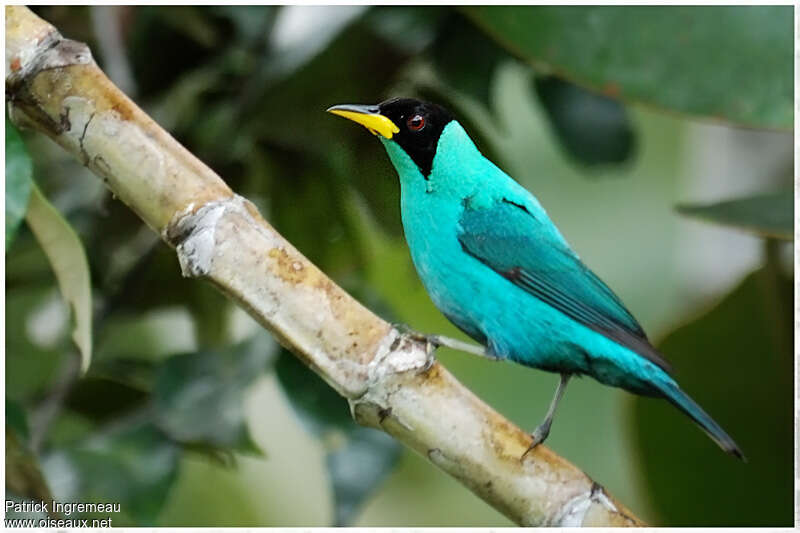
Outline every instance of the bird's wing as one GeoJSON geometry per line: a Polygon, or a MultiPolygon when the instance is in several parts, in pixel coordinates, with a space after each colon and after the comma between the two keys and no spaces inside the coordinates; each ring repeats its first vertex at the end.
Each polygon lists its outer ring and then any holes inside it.
{"type": "Polygon", "coordinates": [[[670,373],[671,367],[652,346],[642,328],[614,293],[592,272],[583,264],[575,253],[568,247],[542,211],[504,199],[490,207],[471,209],[467,203],[460,219],[459,240],[464,251],[516,285],[576,321],[630,349],[670,373]]]}

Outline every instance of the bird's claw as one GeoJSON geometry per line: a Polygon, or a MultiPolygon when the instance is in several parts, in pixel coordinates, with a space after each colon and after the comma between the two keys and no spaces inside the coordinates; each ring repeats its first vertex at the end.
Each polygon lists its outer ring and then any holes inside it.
{"type": "Polygon", "coordinates": [[[415,341],[427,344],[426,348],[429,353],[442,345],[437,335],[431,335],[422,333],[412,329],[408,325],[400,323],[393,323],[393,327],[403,335],[415,341]]]}
{"type": "Polygon", "coordinates": [[[547,437],[549,433],[550,426],[540,425],[531,433],[532,441],[529,446],[520,458],[521,462],[527,455],[527,454],[544,442],[547,437]]]}
{"type": "Polygon", "coordinates": [[[441,344],[438,340],[438,336],[425,334],[412,329],[408,325],[401,323],[392,323],[393,327],[397,330],[404,336],[412,340],[425,344],[425,348],[427,360],[423,371],[429,370],[435,361],[434,353],[441,344]]]}

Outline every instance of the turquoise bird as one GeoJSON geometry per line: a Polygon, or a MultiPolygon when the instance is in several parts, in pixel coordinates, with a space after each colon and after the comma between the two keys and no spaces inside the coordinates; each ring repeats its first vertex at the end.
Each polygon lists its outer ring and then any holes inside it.
{"type": "Polygon", "coordinates": [[[682,390],[672,376],[670,365],[652,346],[642,328],[611,289],[580,261],[535,197],[481,154],[462,126],[441,106],[413,99],[392,99],[377,105],[336,105],[327,110],[363,125],[381,140],[398,174],[401,186],[401,213],[405,235],[417,273],[436,307],[456,326],[481,344],[482,348],[439,336],[429,336],[430,342],[561,374],[561,379],[543,422],[534,430],[529,450],[546,440],[559,401],[571,376],[589,375],[600,382],[642,395],[665,398],[696,422],[724,451],[744,460],[744,456],[735,442],[709,415],[682,390]]]}

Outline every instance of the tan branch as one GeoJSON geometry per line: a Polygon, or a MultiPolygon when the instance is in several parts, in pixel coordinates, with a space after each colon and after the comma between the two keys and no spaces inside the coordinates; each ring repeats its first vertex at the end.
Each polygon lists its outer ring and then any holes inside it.
{"type": "Polygon", "coordinates": [[[185,149],[113,85],[94,62],[86,45],[65,39],[49,24],[24,7],[6,6],[6,90],[10,117],[17,123],[45,133],[102,178],[108,188],[176,249],[184,276],[207,279],[248,312],[349,401],[355,418],[361,424],[380,428],[423,455],[519,525],[642,525],[633,515],[576,467],[541,445],[521,460],[531,438],[478,399],[439,364],[428,360],[424,346],[394,329],[347,294],[273,229],[247,200],[234,194],[216,174],[185,149]]]}

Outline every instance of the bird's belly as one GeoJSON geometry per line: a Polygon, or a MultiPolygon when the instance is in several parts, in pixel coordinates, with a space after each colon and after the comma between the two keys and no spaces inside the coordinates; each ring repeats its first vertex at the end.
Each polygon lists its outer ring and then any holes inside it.
{"type": "Polygon", "coordinates": [[[443,246],[440,240],[437,253],[428,253],[424,247],[411,254],[419,275],[435,306],[453,323],[477,341],[488,345],[497,356],[531,366],[554,371],[585,372],[585,358],[575,348],[576,329],[584,329],[561,313],[524,291],[464,252],[454,236],[451,246],[443,246]]]}
{"type": "Polygon", "coordinates": [[[642,393],[649,393],[648,381],[661,372],[657,367],[623,346],[586,327],[517,286],[462,250],[455,232],[442,231],[443,220],[428,216],[420,225],[404,223],[413,261],[422,282],[435,305],[454,324],[477,341],[488,346],[495,355],[525,365],[550,371],[591,375],[603,383],[642,393]]]}
{"type": "Polygon", "coordinates": [[[577,322],[513,284],[476,261],[483,270],[470,267],[471,257],[466,255],[455,264],[442,262],[438,264],[426,262],[419,271],[424,284],[436,306],[456,325],[477,341],[488,346],[495,355],[528,366],[559,373],[588,374],[608,385],[620,387],[642,394],[652,394],[651,381],[663,376],[663,372],[651,363],[628,349],[577,322]]]}

